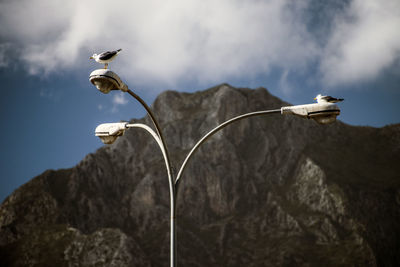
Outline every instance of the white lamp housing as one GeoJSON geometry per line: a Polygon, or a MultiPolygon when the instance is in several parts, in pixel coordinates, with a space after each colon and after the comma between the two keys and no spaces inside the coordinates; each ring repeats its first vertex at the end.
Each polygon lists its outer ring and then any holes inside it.
{"type": "Polygon", "coordinates": [[[99,137],[104,144],[112,144],[118,137],[123,135],[128,123],[126,122],[121,122],[117,123],[107,123],[101,124],[95,128],[95,135],[99,137]]]}
{"type": "Polygon", "coordinates": [[[289,114],[296,115],[302,117],[314,119],[316,121],[321,124],[329,124],[335,122],[338,115],[340,115],[340,111],[339,107],[335,104],[327,102],[328,103],[318,103],[302,105],[291,106],[283,107],[281,109],[281,114],[289,114]]]}
{"type": "Polygon", "coordinates": [[[126,92],[128,89],[127,85],[123,83],[119,76],[115,73],[107,69],[97,69],[90,74],[89,78],[90,82],[96,86],[98,90],[106,94],[110,92],[112,90],[120,90],[126,92]]]}

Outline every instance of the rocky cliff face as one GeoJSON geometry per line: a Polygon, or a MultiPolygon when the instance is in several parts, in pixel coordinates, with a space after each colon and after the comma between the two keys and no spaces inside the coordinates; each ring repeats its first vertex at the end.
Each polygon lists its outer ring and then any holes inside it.
{"type": "MultiPolygon", "coordinates": [[[[354,127],[339,122],[327,126],[319,125],[312,121],[277,114],[243,120],[227,127],[204,144],[187,167],[178,194],[178,266],[398,266],[400,261],[400,125],[393,125],[382,128],[354,127]]],[[[112,145],[100,148],[96,153],[87,155],[75,168],[55,171],[47,171],[19,188],[3,202],[0,208],[0,266],[169,266],[169,196],[168,183],[160,151],[150,136],[140,129],[130,129],[112,145]]],[[[234,116],[253,111],[279,108],[286,104],[263,89],[240,89],[224,84],[205,91],[192,94],[168,91],[161,94],[152,107],[163,129],[175,168],[178,169],[188,151],[209,130],[234,116]]],[[[148,117],[137,121],[150,125],[148,117]]]]}

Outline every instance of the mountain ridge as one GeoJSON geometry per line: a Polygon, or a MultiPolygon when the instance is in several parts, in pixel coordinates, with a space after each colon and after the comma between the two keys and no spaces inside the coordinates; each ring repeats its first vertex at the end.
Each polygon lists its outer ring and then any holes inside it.
{"type": "MultiPolygon", "coordinates": [[[[379,128],[350,126],[339,121],[331,125],[320,125],[310,120],[276,114],[243,120],[228,127],[215,135],[201,147],[187,167],[178,194],[177,220],[178,242],[178,265],[185,266],[279,266],[285,265],[316,266],[358,265],[369,266],[396,266],[400,261],[399,254],[400,227],[395,224],[400,217],[400,182],[398,178],[400,157],[400,124],[379,128]]],[[[0,208],[0,258],[10,266],[31,265],[36,261],[49,266],[69,266],[75,264],[109,266],[168,266],[169,246],[169,191],[161,154],[154,141],[143,131],[130,129],[111,146],[105,146],[88,155],[72,169],[46,171],[18,189],[3,202],[0,208]],[[35,245],[47,243],[56,246],[51,262],[46,262],[41,251],[31,252],[22,260],[18,258],[35,245]],[[105,248],[104,257],[99,257],[101,248],[105,248]],[[111,255],[123,255],[117,259],[111,255]]],[[[226,83],[195,93],[162,92],[151,107],[162,128],[171,154],[175,171],[190,148],[209,130],[234,116],[253,111],[278,108],[288,104],[273,96],[265,89],[234,88],[226,83]]],[[[149,117],[132,121],[150,124],[149,117]]]]}

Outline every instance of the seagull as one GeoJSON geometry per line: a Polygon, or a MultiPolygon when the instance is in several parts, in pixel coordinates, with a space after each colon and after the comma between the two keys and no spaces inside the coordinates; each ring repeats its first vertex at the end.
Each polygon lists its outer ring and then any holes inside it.
{"type": "Polygon", "coordinates": [[[109,63],[119,54],[122,49],[120,49],[113,51],[109,51],[98,54],[92,54],[94,55],[90,57],[90,59],[94,59],[97,62],[103,64],[103,63],[105,64],[104,69],[107,69],[109,63]]]}
{"type": "Polygon", "coordinates": [[[320,94],[319,94],[313,99],[318,101],[316,102],[319,103],[327,103],[327,102],[331,103],[335,103],[340,102],[344,100],[343,98],[336,98],[329,96],[324,96],[320,94]]]}

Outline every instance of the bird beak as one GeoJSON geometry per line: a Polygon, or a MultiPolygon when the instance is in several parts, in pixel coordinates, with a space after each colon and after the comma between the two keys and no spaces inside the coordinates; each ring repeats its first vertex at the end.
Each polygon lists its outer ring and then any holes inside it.
{"type": "Polygon", "coordinates": [[[316,96],[314,99],[315,100],[317,100],[316,96]]]}
{"type": "Polygon", "coordinates": [[[92,56],[88,59],[93,59],[93,56],[92,56]]]}

